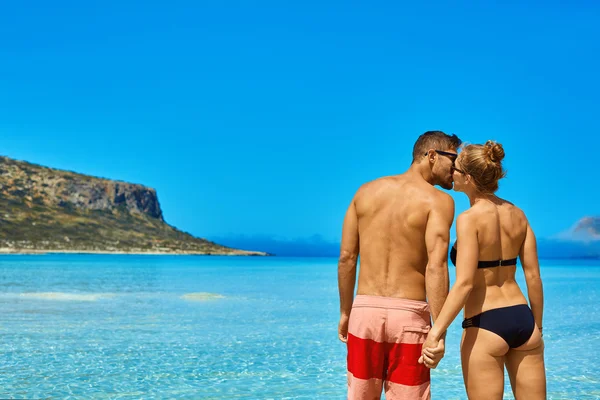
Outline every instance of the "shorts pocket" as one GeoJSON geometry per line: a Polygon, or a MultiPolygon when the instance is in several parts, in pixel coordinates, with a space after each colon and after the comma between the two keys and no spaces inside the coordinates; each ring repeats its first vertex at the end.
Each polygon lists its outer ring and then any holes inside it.
{"type": "Polygon", "coordinates": [[[427,335],[430,329],[430,327],[428,326],[424,326],[420,327],[416,326],[406,326],[402,328],[404,332],[410,332],[421,333],[427,335]]]}
{"type": "Polygon", "coordinates": [[[425,341],[430,328],[429,326],[404,326],[403,329],[402,339],[402,343],[413,344],[423,344],[425,341]]]}

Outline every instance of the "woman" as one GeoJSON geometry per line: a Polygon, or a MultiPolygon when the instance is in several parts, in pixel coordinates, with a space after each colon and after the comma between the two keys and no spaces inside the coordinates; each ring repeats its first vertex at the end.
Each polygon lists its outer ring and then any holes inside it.
{"type": "Polygon", "coordinates": [[[451,251],[451,258],[456,267],[456,280],[439,315],[429,333],[423,348],[423,357],[430,362],[436,355],[430,351],[444,335],[449,326],[463,307],[465,318],[462,325],[464,329],[461,344],[461,357],[464,381],[469,399],[502,399],[504,386],[504,365],[507,369],[515,399],[546,399],[546,381],[543,352],[544,348],[542,335],[543,293],[534,234],[522,210],[495,195],[499,180],[505,176],[501,162],[504,157],[504,150],[500,144],[489,141],[484,145],[467,145],[456,159],[453,175],[455,190],[463,192],[469,197],[471,207],[457,218],[457,242],[451,251]],[[521,258],[525,276],[531,309],[515,280],[517,256],[521,258]]]}

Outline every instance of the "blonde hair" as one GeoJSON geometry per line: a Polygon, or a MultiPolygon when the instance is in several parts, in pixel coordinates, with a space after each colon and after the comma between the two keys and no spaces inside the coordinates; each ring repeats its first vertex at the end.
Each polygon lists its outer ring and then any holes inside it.
{"type": "Polygon", "coordinates": [[[464,147],[461,153],[460,162],[462,169],[472,178],[475,185],[478,190],[483,193],[495,193],[498,189],[498,181],[506,176],[506,172],[502,166],[502,161],[505,155],[503,146],[499,143],[489,140],[483,145],[472,144],[464,147]]]}

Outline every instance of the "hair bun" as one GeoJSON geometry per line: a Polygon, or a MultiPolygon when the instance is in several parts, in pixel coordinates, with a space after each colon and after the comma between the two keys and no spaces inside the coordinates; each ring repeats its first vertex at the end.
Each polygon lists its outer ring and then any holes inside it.
{"type": "Polygon", "coordinates": [[[499,163],[504,159],[505,153],[502,145],[496,142],[489,140],[484,146],[484,153],[491,161],[495,163],[499,163]]]}

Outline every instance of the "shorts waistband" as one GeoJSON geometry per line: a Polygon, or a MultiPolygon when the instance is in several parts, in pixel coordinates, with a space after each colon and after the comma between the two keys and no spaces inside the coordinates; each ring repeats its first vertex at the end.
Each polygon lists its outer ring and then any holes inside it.
{"type": "Polygon", "coordinates": [[[423,301],[400,298],[368,295],[357,295],[353,302],[353,307],[371,307],[393,309],[401,309],[419,313],[430,312],[430,308],[429,304],[423,301]]]}

